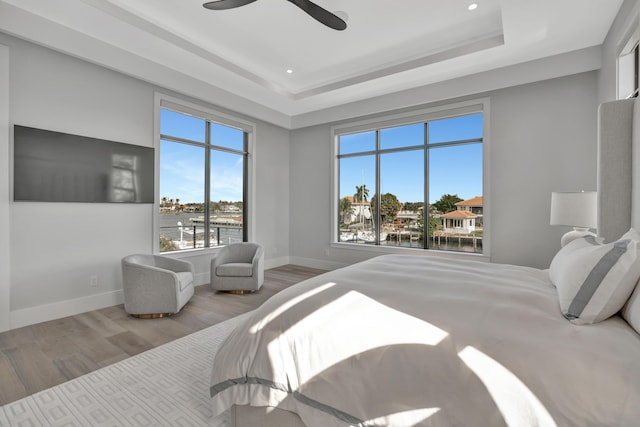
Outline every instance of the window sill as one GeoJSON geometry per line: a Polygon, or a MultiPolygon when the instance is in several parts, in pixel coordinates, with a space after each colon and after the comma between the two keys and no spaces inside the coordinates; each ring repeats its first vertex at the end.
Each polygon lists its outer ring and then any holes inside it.
{"type": "Polygon", "coordinates": [[[216,247],[203,248],[191,249],[186,249],[173,251],[161,252],[157,252],[156,255],[165,256],[170,258],[179,259],[183,259],[204,256],[210,256],[216,254],[222,246],[216,247]]]}
{"type": "Polygon", "coordinates": [[[458,259],[467,259],[485,262],[490,262],[490,255],[479,253],[448,251],[433,249],[428,249],[404,247],[394,246],[378,245],[360,244],[340,242],[332,242],[329,247],[333,248],[356,251],[371,252],[382,254],[399,254],[417,256],[431,256],[458,259]]]}

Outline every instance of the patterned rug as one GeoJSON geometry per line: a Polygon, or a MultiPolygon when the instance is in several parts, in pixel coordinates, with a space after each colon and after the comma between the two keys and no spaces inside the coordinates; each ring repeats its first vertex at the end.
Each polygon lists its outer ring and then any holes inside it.
{"type": "Polygon", "coordinates": [[[242,315],[179,339],[30,396],[0,407],[0,426],[83,426],[195,426],[228,425],[228,419],[212,419],[209,396],[209,383],[214,354],[222,341],[241,320],[242,315]]]}

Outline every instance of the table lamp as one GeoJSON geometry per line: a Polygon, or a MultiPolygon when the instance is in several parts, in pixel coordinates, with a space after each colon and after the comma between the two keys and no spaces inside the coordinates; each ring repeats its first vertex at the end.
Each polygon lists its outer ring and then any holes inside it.
{"type": "Polygon", "coordinates": [[[597,192],[591,191],[584,191],[580,192],[552,192],[551,201],[550,225],[559,225],[572,226],[573,230],[563,235],[561,242],[561,246],[563,247],[574,239],[588,235],[596,235],[588,230],[597,228],[597,192]]]}

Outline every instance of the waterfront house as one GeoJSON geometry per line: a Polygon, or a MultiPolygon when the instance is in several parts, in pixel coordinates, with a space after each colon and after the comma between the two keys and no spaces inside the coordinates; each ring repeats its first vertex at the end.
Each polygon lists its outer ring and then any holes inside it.
{"type": "Polygon", "coordinates": [[[467,210],[461,210],[459,209],[439,216],[442,220],[443,232],[449,234],[470,234],[476,230],[476,220],[479,216],[467,210]]]}
{"type": "Polygon", "coordinates": [[[470,199],[464,200],[460,202],[454,203],[458,211],[463,211],[470,212],[476,215],[475,222],[475,226],[482,227],[483,207],[483,196],[477,196],[470,199]]]}
{"type": "Polygon", "coordinates": [[[483,207],[483,196],[476,196],[476,197],[455,203],[457,210],[464,211],[468,211],[473,213],[477,215],[482,215],[483,207]]]}

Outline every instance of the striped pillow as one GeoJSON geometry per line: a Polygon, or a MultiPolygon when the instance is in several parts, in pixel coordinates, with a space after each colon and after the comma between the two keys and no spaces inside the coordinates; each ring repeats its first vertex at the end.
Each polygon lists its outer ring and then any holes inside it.
{"type": "Polygon", "coordinates": [[[640,242],[627,238],[603,245],[593,236],[586,236],[571,242],[561,249],[553,259],[549,271],[551,280],[558,290],[561,313],[574,324],[589,324],[602,321],[618,312],[623,306],[631,294],[640,276],[640,242]]]}

